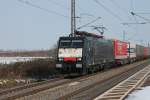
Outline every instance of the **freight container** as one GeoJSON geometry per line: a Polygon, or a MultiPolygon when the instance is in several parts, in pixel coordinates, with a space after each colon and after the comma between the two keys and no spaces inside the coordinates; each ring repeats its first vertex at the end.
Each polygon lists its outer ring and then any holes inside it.
{"type": "Polygon", "coordinates": [[[139,60],[144,58],[144,46],[138,45],[136,45],[136,59],[139,60]]]}
{"type": "Polygon", "coordinates": [[[147,58],[148,56],[148,48],[146,47],[144,47],[144,58],[147,58]]]}
{"type": "Polygon", "coordinates": [[[114,53],[115,59],[127,59],[127,43],[119,40],[113,40],[114,46],[114,53]]]}
{"type": "Polygon", "coordinates": [[[148,57],[150,57],[150,47],[148,47],[148,57]]]}

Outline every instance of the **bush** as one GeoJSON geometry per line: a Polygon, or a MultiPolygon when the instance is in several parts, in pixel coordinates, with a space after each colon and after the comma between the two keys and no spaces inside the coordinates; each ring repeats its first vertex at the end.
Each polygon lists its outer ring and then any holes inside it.
{"type": "Polygon", "coordinates": [[[17,62],[13,64],[5,65],[0,65],[0,78],[37,78],[39,79],[44,78],[48,78],[57,74],[58,74],[58,73],[55,68],[55,61],[50,59],[41,59],[37,60],[24,62],[17,62]]]}

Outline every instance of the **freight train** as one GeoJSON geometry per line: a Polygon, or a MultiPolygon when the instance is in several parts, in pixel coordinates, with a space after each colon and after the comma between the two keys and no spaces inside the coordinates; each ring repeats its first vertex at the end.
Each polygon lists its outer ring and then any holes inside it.
{"type": "Polygon", "coordinates": [[[56,68],[62,72],[62,73],[66,73],[68,74],[72,73],[81,74],[93,73],[93,72],[97,71],[114,66],[119,65],[121,65],[134,62],[135,61],[144,59],[150,57],[150,48],[139,45],[126,42],[115,39],[105,39],[101,36],[86,32],[81,32],[77,31],[75,37],[68,36],[64,37],[60,37],[58,43],[57,55],[56,68]]]}

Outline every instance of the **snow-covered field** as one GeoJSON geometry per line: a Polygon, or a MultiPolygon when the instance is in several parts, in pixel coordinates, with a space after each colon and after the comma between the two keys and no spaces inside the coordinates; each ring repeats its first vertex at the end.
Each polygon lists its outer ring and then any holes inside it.
{"type": "Polygon", "coordinates": [[[0,57],[0,64],[8,64],[18,62],[30,61],[36,59],[45,59],[49,57],[0,57]]]}
{"type": "Polygon", "coordinates": [[[137,90],[131,93],[128,97],[129,98],[124,99],[127,100],[150,100],[150,86],[146,86],[148,87],[143,87],[142,90],[137,90]]]}

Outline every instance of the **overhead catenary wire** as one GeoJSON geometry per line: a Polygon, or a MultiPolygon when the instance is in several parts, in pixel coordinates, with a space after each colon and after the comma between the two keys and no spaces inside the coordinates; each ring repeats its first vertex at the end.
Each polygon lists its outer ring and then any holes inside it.
{"type": "Polygon", "coordinates": [[[131,15],[135,18],[136,24],[137,22],[136,26],[137,30],[136,28],[136,33],[132,35],[134,36],[132,36],[127,40],[130,40],[134,38],[136,35],[137,37],[138,32],[139,34],[138,29],[138,25],[141,24],[145,24],[150,23],[150,19],[148,19],[133,12],[131,12],[131,15]],[[146,22],[141,23],[140,24],[136,18],[136,16],[146,21],[146,22]]]}
{"type": "Polygon", "coordinates": [[[55,5],[65,9],[70,10],[70,8],[65,6],[66,5],[64,5],[60,3],[56,2],[56,0],[55,1],[53,0],[47,0],[50,2],[55,5]]]}
{"type": "Polygon", "coordinates": [[[80,17],[79,18],[80,20],[79,20],[81,24],[81,20],[82,18],[86,19],[84,18],[92,19],[90,18],[94,19],[93,18],[95,19],[97,17],[93,15],[88,13],[80,13],[80,17]]]}
{"type": "Polygon", "coordinates": [[[113,12],[108,8],[97,0],[95,0],[93,1],[97,4],[110,14],[115,18],[120,21],[122,22],[124,20],[122,18],[113,12]]]}
{"type": "Polygon", "coordinates": [[[129,0],[132,2],[130,2],[131,6],[131,10],[134,11],[134,9],[133,0],[129,0]]]}
{"type": "MultiPolygon", "coordinates": [[[[129,19],[131,21],[133,20],[132,15],[131,17],[130,11],[129,11],[121,6],[115,1],[117,0],[109,0],[111,3],[112,1],[112,3],[115,7],[119,9],[123,12],[124,12],[124,14],[128,15],[129,12],[128,20],[129,19]]],[[[135,23],[140,24],[146,23],[145,22],[139,23],[136,19],[135,17],[134,20],[135,21],[136,20],[136,22],[131,22],[129,24],[127,23],[120,23],[123,25],[127,25],[129,29],[130,28],[134,30],[137,30],[130,25],[132,25],[137,24],[135,23]]]]}
{"type": "Polygon", "coordinates": [[[42,7],[33,3],[26,0],[17,0],[20,2],[35,8],[37,8],[46,12],[59,16],[66,18],[69,18],[69,16],[64,15],[49,9],[45,8],[42,7]]]}
{"type": "MultiPolygon", "coordinates": [[[[138,25],[140,24],[135,24],[135,28],[133,29],[135,29],[135,33],[131,36],[127,39],[129,40],[132,40],[134,38],[139,34],[138,25]]],[[[132,0],[130,0],[131,11],[134,11],[135,10],[134,5],[134,1],[132,0]]],[[[133,18],[135,22],[136,23],[140,23],[134,15],[133,18]]],[[[130,25],[131,25],[131,24],[130,23],[130,25]]]]}
{"type": "Polygon", "coordinates": [[[91,27],[95,30],[99,32],[101,35],[102,37],[103,35],[105,30],[107,30],[107,28],[102,25],[100,26],[89,26],[91,27]]]}
{"type": "Polygon", "coordinates": [[[76,8],[81,12],[86,12],[86,10],[81,7],[79,2],[76,1],[77,5],[76,3],[76,8]]]}
{"type": "MultiPolygon", "coordinates": [[[[131,0],[131,10],[134,11],[134,6],[133,3],[134,5],[133,0],[131,0]]],[[[136,17],[134,15],[133,17],[136,23],[138,23],[138,21],[136,17]]],[[[138,27],[137,24],[136,27],[138,27]]]]}
{"type": "MultiPolygon", "coordinates": [[[[122,18],[110,10],[109,8],[105,7],[105,5],[104,5],[97,0],[94,0],[94,2],[95,2],[106,11],[118,20],[122,23],[123,22],[122,18]]],[[[134,28],[134,29],[129,25],[127,25],[128,27],[133,29],[134,30],[138,31],[134,28]]],[[[137,23],[138,23],[138,22],[137,21],[137,23]]]]}
{"type": "Polygon", "coordinates": [[[80,13],[80,16],[87,16],[95,18],[95,16],[91,14],[87,13],[80,13]]]}
{"type": "Polygon", "coordinates": [[[78,0],[78,1],[78,3],[77,1],[77,0],[76,0],[77,5],[76,3],[76,6],[77,10],[76,8],[77,12],[76,11],[80,24],[81,24],[82,19],[85,18],[86,15],[90,20],[93,16],[94,20],[96,17],[96,15],[95,17],[93,13],[92,15],[92,13],[87,11],[87,9],[84,9],[80,4],[82,3],[79,2],[81,0],[78,0]],[[84,17],[83,18],[83,16],[84,16],[84,17]]]}
{"type": "Polygon", "coordinates": [[[150,14],[150,12],[135,12],[138,14],[150,14]]]}
{"type": "MultiPolygon", "coordinates": [[[[80,4],[76,5],[76,9],[77,8],[80,10],[78,11],[85,12],[87,13],[80,13],[80,18],[79,16],[75,17],[80,19],[82,14],[83,15],[90,16],[95,18],[95,16],[85,11],[86,10],[82,8],[78,5],[80,4]]],[[[60,3],[53,0],[48,0],[49,2],[55,5],[65,9],[68,10],[72,9],[70,7],[66,7],[66,6],[60,3]]],[[[76,3],[77,3],[77,2],[76,1],[76,3]]],[[[80,20],[80,22],[81,22],[81,21],[80,20]]]]}
{"type": "Polygon", "coordinates": [[[109,0],[113,5],[124,13],[124,14],[129,15],[128,18],[129,20],[133,20],[132,19],[130,15],[130,11],[129,11],[126,9],[122,7],[114,0],[109,0]]]}
{"type": "MultiPolygon", "coordinates": [[[[134,5],[132,4],[134,4],[133,0],[131,0],[131,10],[134,11],[134,5]]],[[[133,17],[136,23],[138,23],[138,21],[134,15],[133,17]]]]}
{"type": "Polygon", "coordinates": [[[95,19],[90,22],[83,25],[77,28],[78,29],[80,29],[89,25],[95,22],[101,18],[102,17],[99,17],[95,19]]]}
{"type": "MultiPolygon", "coordinates": [[[[64,5],[58,2],[55,1],[57,0],[48,0],[49,2],[55,5],[65,9],[68,10],[72,9],[71,8],[64,5]]],[[[79,9],[79,11],[86,12],[85,9],[81,8],[79,5],[75,7],[79,9]]],[[[90,13],[89,15],[91,15],[90,13]]]]}
{"type": "Polygon", "coordinates": [[[149,23],[150,23],[150,19],[148,19],[135,13],[133,12],[130,13],[134,16],[136,16],[148,22],[149,23]]]}
{"type": "Polygon", "coordinates": [[[148,19],[133,12],[131,12],[131,15],[135,18],[136,24],[137,22],[136,27],[137,29],[135,34],[132,34],[134,35],[127,39],[129,40],[133,39],[136,35],[137,37],[138,32],[139,34],[138,29],[138,25],[141,24],[145,24],[150,23],[150,19],[148,19]],[[136,16],[146,21],[147,22],[140,23],[137,21],[136,16]]]}
{"type": "Polygon", "coordinates": [[[146,22],[142,22],[138,23],[120,23],[124,25],[129,25],[140,24],[146,24],[146,22]]]}

